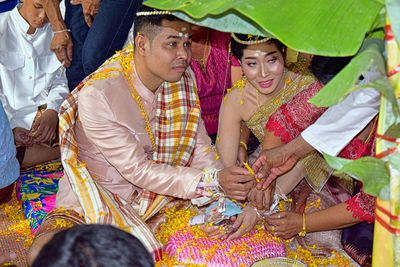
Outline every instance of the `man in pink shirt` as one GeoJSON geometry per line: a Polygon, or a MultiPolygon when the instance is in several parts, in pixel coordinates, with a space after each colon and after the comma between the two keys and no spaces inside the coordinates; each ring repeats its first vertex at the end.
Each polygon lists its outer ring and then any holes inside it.
{"type": "Polygon", "coordinates": [[[36,239],[30,253],[31,262],[41,247],[57,232],[75,224],[90,223],[112,224],[137,236],[157,261],[161,257],[161,244],[153,234],[155,229],[146,224],[150,218],[154,219],[162,208],[172,200],[177,203],[177,199],[192,199],[195,204],[204,204],[224,196],[243,201],[255,183],[255,178],[247,170],[237,167],[224,168],[213,148],[200,116],[200,106],[194,83],[187,69],[191,59],[191,35],[190,24],[177,19],[168,12],[144,7],[137,13],[135,24],[135,50],[127,49],[111,58],[96,72],[84,80],[64,103],[60,113],[60,138],[65,175],[60,181],[56,207],[44,220],[36,235],[36,239]],[[67,222],[60,227],[60,219],[67,222]]]}

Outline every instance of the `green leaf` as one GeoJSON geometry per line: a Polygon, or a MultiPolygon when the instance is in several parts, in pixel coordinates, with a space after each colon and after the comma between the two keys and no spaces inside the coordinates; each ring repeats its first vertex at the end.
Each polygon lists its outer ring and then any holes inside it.
{"type": "Polygon", "coordinates": [[[384,200],[388,200],[389,202],[390,198],[390,185],[387,185],[382,188],[380,193],[379,194],[379,198],[383,199],[384,200]]]}
{"type": "Polygon", "coordinates": [[[400,0],[386,0],[386,7],[389,19],[391,25],[392,31],[398,43],[400,44],[400,0]]]}
{"type": "Polygon", "coordinates": [[[377,2],[383,5],[385,4],[385,0],[374,0],[377,2]]]}
{"type": "Polygon", "coordinates": [[[195,24],[215,29],[224,32],[233,32],[246,34],[250,33],[255,35],[259,35],[267,37],[273,37],[271,34],[259,27],[252,21],[242,15],[234,11],[225,14],[221,14],[218,16],[208,15],[203,18],[199,19],[195,19],[189,16],[182,12],[173,12],[173,14],[181,19],[189,22],[195,24]]]}
{"type": "Polygon", "coordinates": [[[381,29],[385,27],[386,23],[386,9],[384,8],[382,8],[379,13],[375,19],[374,23],[372,25],[370,30],[371,32],[377,29],[381,29]]]}
{"type": "Polygon", "coordinates": [[[336,169],[335,173],[346,173],[351,176],[355,179],[363,182],[363,188],[365,192],[371,195],[378,196],[382,188],[386,186],[390,183],[390,176],[388,171],[383,160],[378,159],[371,157],[365,157],[355,160],[350,160],[332,156],[324,153],[324,157],[328,163],[332,168],[336,169]]]}
{"type": "Polygon", "coordinates": [[[383,96],[392,104],[392,108],[395,116],[399,116],[399,107],[392,87],[387,77],[385,76],[381,76],[381,77],[369,83],[356,86],[352,88],[347,92],[349,93],[360,89],[367,88],[374,88],[382,93],[383,96]]]}
{"type": "Polygon", "coordinates": [[[387,156],[389,163],[391,167],[391,168],[396,169],[399,173],[400,171],[400,153],[393,153],[388,156],[387,156]]]}
{"type": "MultiPolygon", "coordinates": [[[[393,138],[400,138],[400,123],[393,125],[387,129],[388,130],[384,133],[384,137],[385,136],[393,138]]],[[[398,162],[400,163],[400,161],[398,162]]],[[[400,168],[400,164],[399,165],[400,168]]],[[[400,155],[399,156],[400,158],[400,155]]]]}
{"type": "Polygon", "coordinates": [[[366,38],[375,38],[384,39],[384,29],[386,22],[386,9],[384,8],[382,8],[371,27],[370,31],[366,34],[366,38]]]}
{"type": "Polygon", "coordinates": [[[376,38],[381,39],[383,40],[385,35],[384,30],[384,28],[378,28],[373,31],[369,32],[366,37],[367,38],[376,38]]]}
{"type": "Polygon", "coordinates": [[[329,83],[325,85],[323,89],[314,96],[309,102],[319,107],[323,106],[326,107],[334,105],[339,102],[354,89],[355,85],[362,73],[368,70],[371,66],[375,66],[377,70],[383,75],[386,73],[385,68],[385,63],[381,53],[383,46],[382,40],[374,38],[372,39],[367,39],[361,50],[361,52],[351,60],[349,64],[338,73],[329,83]]]}
{"type": "MultiPolygon", "coordinates": [[[[240,13],[239,21],[231,21],[232,24],[241,22],[243,18],[247,18],[244,23],[254,22],[256,28],[263,29],[277,38],[290,47],[296,50],[313,54],[332,56],[347,56],[355,54],[358,50],[366,33],[370,31],[372,25],[383,6],[382,1],[368,0],[351,1],[347,0],[318,0],[304,0],[298,1],[286,0],[193,0],[146,0],[143,4],[160,9],[184,12],[195,19],[202,19],[209,16],[217,19],[220,15],[225,16],[230,13],[240,13]]],[[[259,32],[247,32],[251,34],[259,34],[259,32]]],[[[243,26],[238,28],[247,28],[243,26]]]]}

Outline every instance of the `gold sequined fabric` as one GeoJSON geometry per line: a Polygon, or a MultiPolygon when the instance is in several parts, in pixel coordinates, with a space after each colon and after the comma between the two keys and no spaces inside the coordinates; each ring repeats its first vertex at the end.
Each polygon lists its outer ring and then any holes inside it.
{"type": "Polygon", "coordinates": [[[315,81],[315,77],[310,75],[302,75],[290,72],[289,72],[286,79],[283,94],[279,94],[261,106],[256,110],[251,117],[246,123],[247,126],[262,144],[264,137],[264,129],[267,122],[269,118],[279,107],[288,102],[297,94],[306,88],[315,81]]]}

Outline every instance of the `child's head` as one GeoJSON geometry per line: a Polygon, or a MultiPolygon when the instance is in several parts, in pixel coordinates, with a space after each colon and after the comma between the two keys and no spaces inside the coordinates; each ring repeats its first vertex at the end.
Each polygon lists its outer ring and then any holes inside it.
{"type": "Polygon", "coordinates": [[[27,21],[30,26],[30,28],[36,29],[37,28],[43,27],[48,21],[48,19],[40,0],[21,0],[22,4],[22,5],[19,10],[20,13],[23,18],[27,21]]]}
{"type": "Polygon", "coordinates": [[[92,225],[78,225],[64,231],[58,233],[43,247],[35,261],[32,267],[67,267],[72,266],[99,267],[103,266],[112,267],[127,267],[136,266],[149,267],[154,266],[152,258],[141,242],[137,238],[130,234],[112,226],[108,225],[90,224],[92,225]]]}

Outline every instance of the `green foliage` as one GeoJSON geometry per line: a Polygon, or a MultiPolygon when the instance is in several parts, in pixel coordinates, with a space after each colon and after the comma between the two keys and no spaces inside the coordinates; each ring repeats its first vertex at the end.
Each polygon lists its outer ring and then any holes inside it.
{"type": "Polygon", "coordinates": [[[399,107],[392,87],[387,77],[383,76],[369,83],[356,86],[350,89],[349,92],[365,88],[374,88],[382,93],[383,96],[391,103],[394,115],[399,117],[399,107]]]}
{"type": "Polygon", "coordinates": [[[389,162],[392,167],[393,168],[400,172],[400,153],[393,153],[388,156],[389,160],[389,162]]]}
{"type": "Polygon", "coordinates": [[[215,21],[206,19],[211,18],[218,20],[219,16],[224,16],[227,22],[223,25],[237,25],[243,22],[243,26],[237,27],[238,31],[246,31],[250,34],[261,34],[259,29],[263,29],[274,36],[293,49],[313,54],[332,56],[345,56],[354,55],[358,50],[366,33],[371,31],[371,28],[383,6],[382,1],[370,0],[359,0],[355,1],[343,0],[304,0],[298,1],[286,0],[171,0],[146,0],[143,4],[161,9],[184,12],[194,19],[193,23],[197,20],[203,25],[231,32],[232,27],[223,28],[217,27],[215,21]],[[253,24],[257,30],[253,32],[248,26],[249,23],[253,24]],[[230,12],[238,16],[227,17],[230,12]]]}
{"type": "Polygon", "coordinates": [[[325,107],[334,105],[341,101],[345,96],[356,89],[356,83],[363,72],[367,71],[371,66],[375,66],[376,69],[383,74],[386,73],[385,68],[385,63],[383,59],[381,51],[383,51],[383,41],[378,39],[367,39],[361,50],[361,52],[353,58],[349,64],[338,74],[317,94],[309,101],[316,106],[325,106],[325,107]]]}
{"type": "Polygon", "coordinates": [[[387,12],[391,26],[394,35],[397,41],[397,43],[400,43],[400,0],[386,0],[386,6],[387,12]]]}
{"type": "MultiPolygon", "coordinates": [[[[393,125],[387,129],[387,130],[384,135],[385,136],[392,138],[400,138],[400,123],[396,123],[398,124],[393,125]]],[[[400,163],[399,166],[400,168],[400,163]]]]}
{"type": "Polygon", "coordinates": [[[201,19],[194,19],[182,12],[173,12],[174,15],[182,19],[191,23],[212,28],[224,32],[233,32],[246,34],[251,33],[257,35],[268,37],[273,37],[271,34],[259,27],[253,22],[239,13],[234,11],[222,14],[215,16],[208,15],[201,19]]]}
{"type": "Polygon", "coordinates": [[[365,157],[355,160],[350,160],[337,157],[334,157],[324,153],[324,157],[328,163],[332,168],[336,169],[335,173],[347,173],[355,179],[363,182],[365,192],[371,195],[378,196],[382,189],[389,184],[390,180],[390,175],[385,165],[385,161],[371,157],[365,157]]]}

